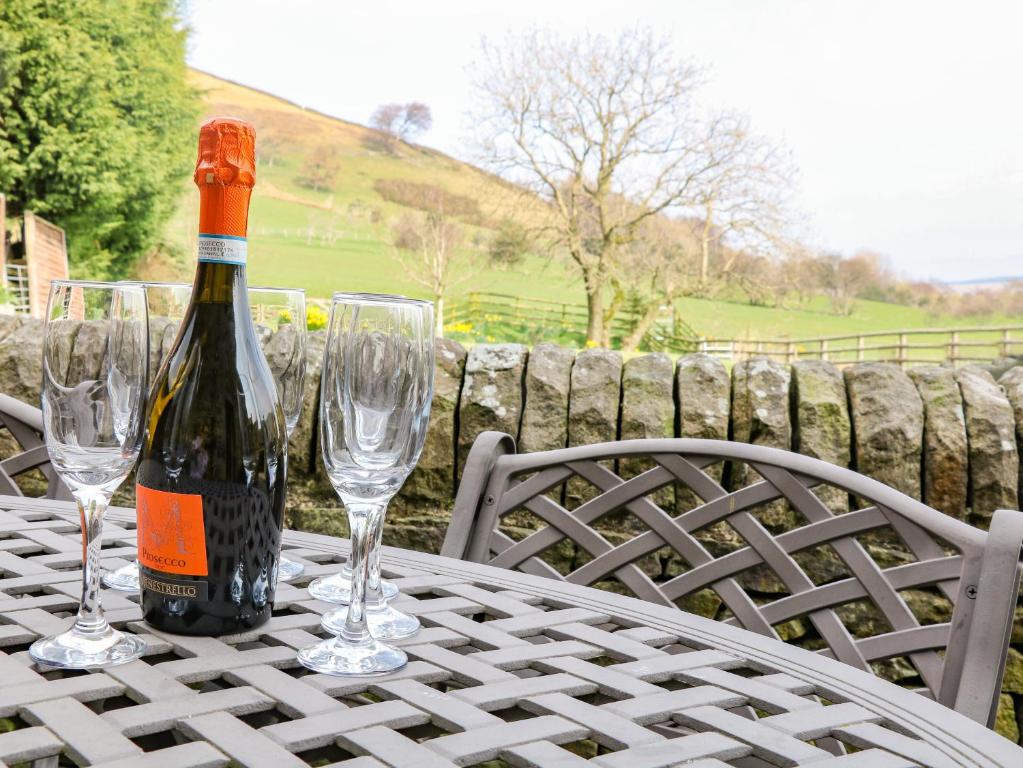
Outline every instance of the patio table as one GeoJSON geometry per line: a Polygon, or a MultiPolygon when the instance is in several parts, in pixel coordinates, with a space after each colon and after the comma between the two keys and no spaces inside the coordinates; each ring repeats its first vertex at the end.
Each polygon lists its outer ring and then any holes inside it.
{"type": "MultiPolygon", "coordinates": [[[[1023,766],[1023,750],[980,725],[915,693],[817,654],[714,621],[609,592],[401,549],[384,548],[383,569],[403,590],[395,604],[421,618],[423,630],[401,644],[411,659],[404,669],[382,677],[342,678],[312,673],[297,665],[295,651],[322,638],[320,614],[333,607],[310,598],[303,584],[338,567],[347,555],[347,540],[307,533],[285,532],[287,554],[308,567],[299,582],[279,585],[274,616],[265,627],[225,638],[182,637],[157,632],[142,622],[136,596],[105,590],[104,602],[110,622],[144,635],[149,647],[145,659],[97,672],[48,671],[33,666],[26,649],[37,636],[65,628],[79,598],[81,546],[76,508],[64,502],[0,496],[0,713],[9,730],[0,729],[0,762],[54,766],[67,760],[79,765],[167,767],[240,765],[251,768],[323,765],[357,768],[493,765],[619,768],[813,765],[817,768],[895,768],[905,766],[1023,766]]],[[[116,567],[134,557],[134,512],[112,508],[104,534],[104,566],[116,567]]]]}

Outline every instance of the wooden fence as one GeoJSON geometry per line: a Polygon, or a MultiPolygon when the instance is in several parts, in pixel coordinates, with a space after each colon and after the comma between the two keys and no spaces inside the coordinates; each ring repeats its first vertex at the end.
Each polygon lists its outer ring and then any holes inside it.
{"type": "Polygon", "coordinates": [[[757,356],[765,356],[787,363],[800,359],[820,359],[843,365],[859,362],[889,362],[901,365],[928,363],[947,363],[957,365],[990,361],[1000,357],[1023,356],[1023,325],[947,328],[922,328],[798,339],[701,339],[697,345],[699,351],[733,362],[757,356]]]}
{"type": "MultiPolygon", "coordinates": [[[[949,363],[955,365],[990,361],[998,357],[1023,356],[1023,325],[909,329],[795,339],[739,339],[701,338],[685,323],[674,329],[668,317],[662,317],[651,329],[641,343],[641,349],[677,354],[701,351],[731,363],[761,355],[787,363],[800,359],[822,359],[841,365],[863,362],[893,362],[901,365],[927,363],[949,363]]],[[[496,324],[527,328],[538,336],[568,332],[585,335],[587,312],[585,305],[528,298],[498,293],[474,292],[452,303],[446,312],[445,323],[449,328],[462,323],[472,325],[474,330],[496,324]]],[[[611,327],[612,340],[616,344],[634,328],[639,312],[627,304],[616,314],[611,327]]]]}
{"type": "MultiPolygon", "coordinates": [[[[580,332],[585,333],[587,325],[587,310],[585,305],[529,298],[492,292],[471,292],[465,298],[451,303],[445,313],[445,324],[449,326],[464,322],[478,325],[491,322],[522,326],[537,330],[545,329],[580,332]]],[[[635,312],[627,307],[619,311],[612,322],[611,332],[613,336],[625,335],[632,329],[636,321],[635,312]]]]}

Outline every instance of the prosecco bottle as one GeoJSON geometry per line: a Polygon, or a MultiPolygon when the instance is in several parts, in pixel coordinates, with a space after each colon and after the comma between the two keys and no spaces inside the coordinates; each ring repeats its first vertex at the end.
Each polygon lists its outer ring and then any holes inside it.
{"type": "Polygon", "coordinates": [[[201,127],[195,179],[200,195],[198,259],[191,299],[170,352],[158,372],[150,394],[144,440],[137,475],[138,541],[142,606],[145,620],[157,629],[177,634],[223,635],[257,627],[271,618],[284,507],[287,467],[285,422],[276,390],[250,316],[245,272],[248,204],[255,177],[255,133],[251,125],[235,119],[214,118],[201,127]]]}

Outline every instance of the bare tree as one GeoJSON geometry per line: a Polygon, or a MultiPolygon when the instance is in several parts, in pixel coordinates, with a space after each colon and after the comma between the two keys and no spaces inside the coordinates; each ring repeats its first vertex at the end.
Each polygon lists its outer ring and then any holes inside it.
{"type": "Polygon", "coordinates": [[[410,102],[405,104],[391,103],[379,106],[370,118],[371,125],[386,135],[388,148],[393,150],[399,141],[409,141],[414,137],[426,132],[432,127],[432,114],[429,106],[421,102],[410,102]]]}
{"type": "Polygon", "coordinates": [[[497,47],[484,41],[475,71],[478,108],[472,118],[484,162],[495,171],[548,201],[543,229],[551,245],[564,251],[581,272],[588,305],[587,339],[608,344],[609,315],[605,296],[625,248],[636,239],[641,225],[646,219],[671,209],[691,208],[701,200],[700,186],[719,161],[708,149],[725,126],[720,119],[706,118],[695,106],[692,98],[701,78],[697,69],[676,57],[668,41],[645,28],[626,30],[616,39],[590,33],[569,40],[547,32],[533,31],[510,37],[497,47]]]}
{"type": "Polygon", "coordinates": [[[835,313],[847,316],[852,314],[855,306],[855,297],[870,283],[871,265],[868,260],[855,258],[847,259],[838,254],[824,254],[817,258],[817,268],[819,284],[830,300],[835,313]]]}
{"type": "Polygon", "coordinates": [[[780,146],[751,132],[746,118],[737,114],[720,117],[717,134],[707,146],[714,170],[702,177],[694,213],[703,221],[699,232],[701,253],[700,272],[701,291],[712,293],[712,283],[731,275],[736,255],[777,257],[784,255],[794,247],[786,233],[790,230],[790,198],[795,170],[787,152],[780,146]],[[711,257],[715,252],[721,257],[715,270],[711,257]]]}
{"type": "Polygon", "coordinates": [[[641,226],[638,237],[631,245],[615,283],[637,303],[640,313],[633,328],[622,341],[622,348],[627,351],[635,350],[652,328],[665,306],[672,311],[674,327],[674,306],[679,298],[697,293],[700,287],[699,272],[699,240],[700,222],[687,219],[670,219],[661,215],[646,220],[641,226]]]}
{"type": "MultiPolygon", "coordinates": [[[[411,279],[429,290],[434,300],[436,336],[442,336],[444,323],[444,299],[453,281],[453,263],[457,257],[464,233],[460,225],[441,210],[425,212],[409,212],[401,216],[392,227],[392,243],[399,259],[411,279]]],[[[461,269],[460,273],[464,279],[471,275],[471,270],[461,269]]]]}

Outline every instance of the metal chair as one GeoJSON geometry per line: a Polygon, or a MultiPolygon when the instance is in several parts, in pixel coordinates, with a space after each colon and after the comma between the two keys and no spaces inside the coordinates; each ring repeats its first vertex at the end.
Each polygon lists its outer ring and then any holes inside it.
{"type": "Polygon", "coordinates": [[[13,479],[38,468],[47,481],[46,499],[71,500],[73,496],[52,467],[43,437],[42,415],[40,410],[9,396],[0,394],[0,426],[5,427],[22,451],[0,461],[0,494],[21,496],[25,495],[13,479]]]}
{"type": "Polygon", "coordinates": [[[676,606],[679,600],[711,589],[721,601],[718,618],[778,639],[778,628],[799,619],[820,652],[870,672],[878,662],[909,664],[922,684],[919,691],[989,727],[993,725],[1019,588],[1023,513],[1007,510],[996,511],[988,533],[969,526],[858,473],[787,451],[732,442],[691,439],[653,439],[615,442],[518,455],[510,436],[488,431],[479,436],[469,454],[442,550],[444,555],[588,585],[601,583],[662,605],[676,606]],[[593,496],[569,511],[562,501],[568,480],[591,487],[593,496]],[[946,616],[919,618],[914,594],[945,603],[946,616]],[[887,630],[863,637],[863,610],[873,611],[887,630]],[[859,499],[858,509],[835,513],[820,498],[859,499]],[[730,491],[713,476],[717,467],[749,484],[730,491]],[[681,572],[656,574],[656,557],[668,551],[681,572]],[[785,530],[770,528],[780,505],[791,521],[785,530]],[[627,480],[609,468],[622,459],[634,475],[627,480]],[[578,547],[574,561],[565,565],[566,540],[578,547]],[[678,510],[662,501],[678,487],[678,510]]]}

